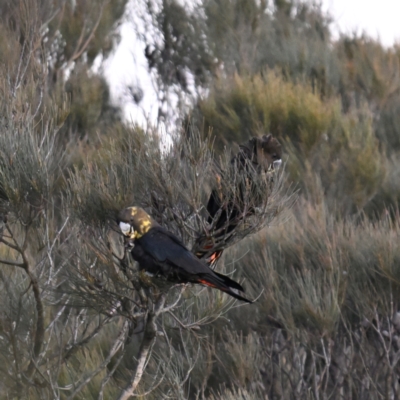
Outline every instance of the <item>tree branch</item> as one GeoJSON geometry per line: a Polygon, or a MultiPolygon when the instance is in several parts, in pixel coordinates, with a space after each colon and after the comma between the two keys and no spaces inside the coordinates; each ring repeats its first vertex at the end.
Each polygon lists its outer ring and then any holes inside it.
{"type": "Polygon", "coordinates": [[[104,5],[104,1],[101,6],[98,18],[95,23],[95,24],[92,29],[85,42],[82,46],[81,45],[83,39],[85,28],[85,24],[82,30],[82,32],[75,50],[70,59],[68,64],[72,63],[73,62],[79,58],[87,48],[94,37],[96,31],[100,23],[103,13],[104,5]],[[81,47],[81,48],[79,50],[80,45],[81,47]]]}
{"type": "Polygon", "coordinates": [[[136,389],[141,380],[147,364],[148,357],[156,340],[157,331],[156,320],[158,316],[162,311],[166,296],[165,294],[161,294],[161,295],[156,303],[154,310],[149,312],[147,318],[143,339],[139,349],[139,353],[137,358],[138,362],[130,381],[118,398],[118,400],[126,400],[133,396],[136,389]]]}
{"type": "Polygon", "coordinates": [[[0,264],[10,265],[11,266],[15,266],[25,269],[25,263],[19,263],[7,260],[0,259],[0,264]]]}
{"type": "Polygon", "coordinates": [[[91,341],[111,319],[108,317],[103,320],[99,322],[98,326],[88,335],[78,342],[71,344],[67,345],[62,355],[62,363],[66,362],[77,350],[83,347],[91,341]]]}
{"type": "Polygon", "coordinates": [[[33,355],[31,360],[25,373],[25,378],[30,380],[35,370],[35,364],[39,357],[44,339],[45,330],[44,325],[44,310],[38,281],[31,269],[27,258],[25,252],[27,245],[28,232],[29,226],[26,226],[25,231],[25,237],[22,249],[7,223],[6,228],[15,245],[14,246],[10,246],[20,253],[23,260],[23,264],[14,263],[3,260],[4,264],[18,266],[24,269],[30,280],[35,301],[37,316],[36,327],[34,337],[33,355]]]}
{"type": "Polygon", "coordinates": [[[128,329],[128,323],[129,322],[125,321],[122,328],[111,349],[108,355],[105,360],[101,363],[99,367],[86,376],[83,380],[68,398],[68,400],[72,400],[92,379],[94,377],[104,369],[108,365],[112,358],[123,344],[125,335],[128,329]]]}
{"type": "Polygon", "coordinates": [[[26,374],[29,380],[34,373],[36,361],[39,357],[44,339],[45,328],[44,327],[44,309],[41,297],[39,286],[37,279],[33,275],[29,268],[29,264],[26,264],[25,270],[28,275],[30,279],[35,300],[37,316],[36,327],[34,338],[34,342],[33,355],[32,359],[27,369],[26,374]]]}

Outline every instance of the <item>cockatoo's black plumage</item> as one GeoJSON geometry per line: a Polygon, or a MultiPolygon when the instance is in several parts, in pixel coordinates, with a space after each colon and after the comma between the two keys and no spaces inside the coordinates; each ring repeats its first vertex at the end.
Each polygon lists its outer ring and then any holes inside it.
{"type": "Polygon", "coordinates": [[[195,283],[200,284],[218,289],[240,300],[251,303],[252,302],[238,293],[244,291],[242,286],[228,277],[215,272],[190,252],[180,240],[174,235],[162,227],[145,212],[142,208],[136,207],[129,207],[120,212],[118,219],[119,226],[122,232],[129,242],[132,247],[131,252],[132,258],[139,263],[139,267],[149,273],[166,278],[169,281],[179,283],[195,283]]]}
{"type": "MultiPolygon", "coordinates": [[[[220,214],[214,226],[214,231],[211,238],[203,236],[199,237],[194,247],[195,254],[214,269],[223,252],[222,248],[217,249],[210,254],[210,250],[214,247],[214,242],[229,236],[246,216],[246,218],[254,214],[254,206],[265,203],[268,197],[268,192],[261,198],[257,197],[259,194],[252,199],[253,207],[248,208],[244,206],[243,189],[239,184],[236,190],[236,194],[233,198],[229,198],[216,188],[213,189],[207,204],[207,211],[209,215],[208,223],[212,223],[217,214],[220,214]]],[[[270,174],[281,165],[282,152],[281,145],[278,140],[270,134],[259,137],[253,137],[247,142],[240,145],[240,151],[231,159],[231,168],[236,168],[237,172],[241,174],[245,177],[247,182],[252,182],[254,175],[266,173],[270,174]]],[[[273,181],[270,176],[269,180],[271,185],[273,181]]]]}

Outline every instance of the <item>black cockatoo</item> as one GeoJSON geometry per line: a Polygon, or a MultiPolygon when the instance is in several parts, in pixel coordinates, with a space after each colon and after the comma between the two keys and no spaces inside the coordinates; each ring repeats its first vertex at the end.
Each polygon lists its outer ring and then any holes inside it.
{"type": "MultiPolygon", "coordinates": [[[[243,219],[245,214],[246,218],[254,214],[254,207],[267,201],[268,192],[265,194],[266,198],[260,198],[258,193],[252,200],[253,206],[244,211],[243,200],[243,189],[240,185],[236,188],[237,194],[232,198],[228,198],[216,188],[213,189],[207,203],[208,223],[211,224],[216,215],[219,213],[219,217],[214,226],[214,231],[211,238],[200,236],[197,241],[193,249],[195,254],[200,258],[205,259],[206,263],[214,268],[223,251],[221,248],[213,251],[214,243],[230,235],[243,219]]],[[[281,145],[276,138],[270,134],[259,137],[254,137],[239,146],[239,152],[231,159],[231,168],[235,168],[239,174],[242,174],[246,181],[251,182],[255,174],[271,173],[281,165],[282,161],[282,154],[281,145]]],[[[273,181],[272,176],[269,180],[272,186],[273,181]]],[[[230,182],[222,182],[226,185],[230,182]]]]}
{"type": "Polygon", "coordinates": [[[118,220],[119,227],[126,238],[131,249],[130,252],[133,259],[138,262],[140,269],[145,270],[148,274],[163,277],[170,282],[181,283],[195,283],[218,289],[237,299],[250,303],[252,302],[239,294],[244,291],[242,286],[228,277],[215,272],[188,250],[182,242],[173,234],[162,227],[149,215],[141,207],[128,207],[119,213],[118,220]]]}

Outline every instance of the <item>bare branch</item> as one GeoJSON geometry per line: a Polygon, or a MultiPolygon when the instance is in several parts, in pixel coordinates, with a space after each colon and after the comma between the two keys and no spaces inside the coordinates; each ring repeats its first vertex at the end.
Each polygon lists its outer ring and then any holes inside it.
{"type": "Polygon", "coordinates": [[[123,344],[125,339],[125,336],[128,330],[129,325],[128,321],[125,321],[121,330],[118,336],[115,340],[113,345],[110,350],[108,355],[104,361],[100,364],[98,368],[97,368],[85,377],[82,381],[75,389],[68,398],[68,400],[72,400],[90,381],[108,365],[111,360],[123,344]]]}
{"type": "Polygon", "coordinates": [[[70,64],[79,58],[87,48],[92,40],[99,25],[100,24],[103,13],[105,2],[103,2],[100,8],[98,19],[96,21],[93,27],[84,44],[80,47],[84,35],[85,25],[83,26],[80,38],[79,37],[78,43],[75,50],[68,63],[69,64],[70,64]]]}
{"type": "Polygon", "coordinates": [[[127,385],[118,398],[118,400],[126,400],[132,396],[142,378],[151,350],[156,340],[157,332],[156,320],[161,311],[165,301],[165,294],[161,294],[154,307],[154,311],[149,311],[147,318],[143,339],[139,351],[137,359],[137,365],[128,385],[127,385]]]}
{"type": "Polygon", "coordinates": [[[0,259],[0,263],[7,265],[20,267],[21,268],[25,269],[25,263],[18,263],[13,261],[0,259]]]}
{"type": "Polygon", "coordinates": [[[62,353],[62,361],[63,363],[67,361],[74,353],[87,344],[93,339],[110,320],[109,316],[99,323],[97,327],[88,335],[80,340],[81,341],[76,341],[72,344],[68,344],[65,349],[62,353]]]}

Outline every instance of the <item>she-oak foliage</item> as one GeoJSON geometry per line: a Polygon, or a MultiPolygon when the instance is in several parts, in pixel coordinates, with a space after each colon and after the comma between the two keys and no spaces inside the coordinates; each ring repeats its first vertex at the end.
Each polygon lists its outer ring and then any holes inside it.
{"type": "MultiPolygon", "coordinates": [[[[2,395],[24,398],[128,398],[132,394],[186,389],[187,374],[196,366],[192,353],[197,348],[199,357],[205,339],[192,333],[217,320],[232,308],[234,301],[219,293],[205,293],[199,288],[183,286],[168,288],[155,286],[141,275],[126,253],[115,222],[118,211],[132,204],[144,206],[163,225],[191,246],[202,231],[207,218],[204,204],[215,176],[210,143],[197,136],[176,138],[168,152],[162,152],[155,132],[144,132],[138,128],[125,128],[118,121],[109,118],[103,128],[114,127],[91,143],[89,134],[105,116],[105,112],[90,114],[93,107],[91,96],[98,97],[83,86],[79,97],[79,87],[70,92],[71,85],[89,70],[84,61],[80,62],[81,50],[89,54],[90,45],[79,39],[71,56],[72,43],[65,46],[60,38],[66,37],[62,30],[43,32],[39,19],[46,17],[34,2],[26,1],[8,10],[22,25],[3,26],[12,38],[24,32],[26,38],[16,47],[20,53],[14,64],[5,65],[1,79],[0,191],[1,205],[0,255],[3,310],[0,315],[0,350],[2,381],[0,388],[2,395]],[[57,62],[60,53],[55,53],[46,67],[44,61],[56,42],[60,46],[57,50],[77,63],[64,87],[67,93],[61,103],[53,101],[60,98],[61,82],[52,80],[51,75],[63,74],[63,69],[57,62]],[[183,371],[176,371],[177,387],[169,382],[178,361],[188,367],[183,371]],[[154,362],[159,357],[165,357],[154,370],[154,362]],[[86,114],[82,109],[85,103],[88,107],[86,114]],[[35,18],[25,19],[30,12],[35,18]]],[[[247,226],[246,234],[257,231],[270,219],[276,216],[279,193],[283,181],[277,177],[276,189],[270,196],[270,211],[264,207],[262,217],[247,226]]],[[[82,31],[82,37],[90,40],[102,20],[100,14],[91,27],[82,31]]],[[[53,18],[60,18],[59,23],[68,15],[68,8],[55,11],[53,18]]],[[[92,78],[90,89],[95,90],[98,80],[92,78]]],[[[90,11],[80,9],[79,4],[73,13],[90,11]]]]}
{"type": "Polygon", "coordinates": [[[212,132],[216,139],[200,137],[195,126],[189,135],[175,135],[170,152],[163,152],[154,129],[125,128],[109,102],[106,81],[89,70],[94,58],[111,50],[112,28],[122,14],[125,1],[57,2],[26,0],[18,2],[4,1],[0,7],[0,262],[0,391],[1,397],[36,399],[82,399],[127,398],[133,393],[144,398],[203,399],[316,398],[399,398],[400,301],[399,296],[399,144],[398,121],[399,48],[386,49],[365,37],[344,37],[332,44],[329,34],[329,19],[315,6],[294,1],[276,1],[273,13],[263,1],[204,0],[185,21],[186,10],[173,1],[162,1],[162,7],[149,10],[166,39],[147,54],[150,68],[158,71],[160,82],[188,91],[186,71],[194,73],[196,82],[210,89],[193,110],[192,126],[200,116],[199,132],[212,132]],[[212,188],[217,184],[214,160],[227,168],[232,155],[221,144],[237,145],[256,135],[271,132],[282,142],[287,160],[285,179],[280,174],[254,233],[286,209],[284,222],[243,238],[247,225],[237,230],[237,239],[218,264],[219,272],[228,273],[245,285],[250,298],[259,298],[254,305],[241,307],[219,292],[191,287],[154,287],[126,256],[114,218],[122,208],[135,204],[146,208],[157,221],[192,247],[207,220],[205,209],[212,188]],[[299,189],[299,199],[293,207],[293,197],[285,195],[293,181],[299,189]]]}

